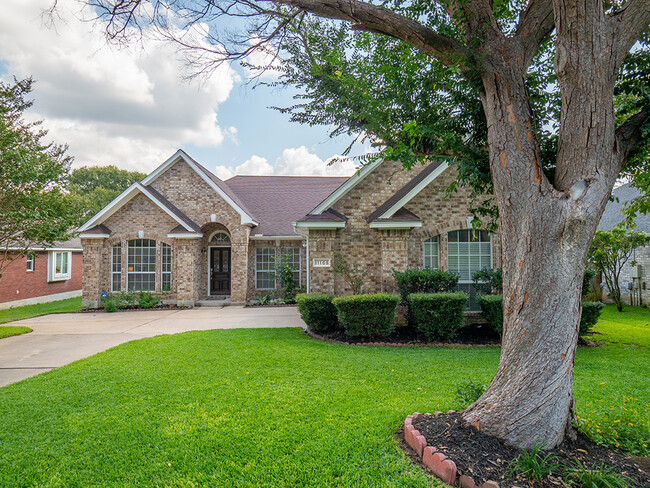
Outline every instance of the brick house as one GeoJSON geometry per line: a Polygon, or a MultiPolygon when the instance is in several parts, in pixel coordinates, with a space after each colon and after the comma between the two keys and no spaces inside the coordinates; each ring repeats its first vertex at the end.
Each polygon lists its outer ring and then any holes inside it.
{"type": "Polygon", "coordinates": [[[445,190],[456,174],[454,169],[438,161],[406,173],[393,161],[379,161],[366,166],[350,178],[330,177],[239,176],[222,181],[180,150],[141,182],[133,185],[79,229],[83,250],[83,301],[85,306],[96,306],[102,293],[141,289],[165,293],[165,299],[190,305],[211,297],[228,297],[234,302],[242,302],[278,288],[275,263],[283,255],[292,264],[298,284],[308,291],[348,293],[342,277],[334,275],[331,265],[333,253],[340,252],[350,261],[367,271],[365,292],[396,291],[392,270],[426,266],[451,270],[461,273],[461,288],[471,291],[470,279],[474,270],[501,265],[497,240],[483,230],[472,234],[468,229],[470,191],[462,188],[450,198],[445,198],[445,190]]]}
{"type": "Polygon", "coordinates": [[[7,268],[4,272],[0,284],[0,310],[38,303],[42,303],[80,296],[82,287],[82,250],[80,238],[75,238],[65,242],[57,243],[47,248],[32,248],[29,256],[25,257],[16,253],[12,254],[9,248],[11,261],[7,268]]]}

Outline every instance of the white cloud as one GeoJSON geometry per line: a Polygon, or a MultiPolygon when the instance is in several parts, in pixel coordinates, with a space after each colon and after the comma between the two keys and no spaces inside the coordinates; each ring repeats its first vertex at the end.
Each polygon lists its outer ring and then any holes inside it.
{"type": "MultiPolygon", "coordinates": [[[[250,78],[256,77],[268,79],[276,79],[279,77],[282,63],[275,50],[268,44],[262,44],[246,57],[245,62],[246,75],[250,78]]],[[[252,46],[260,42],[259,36],[253,36],[249,41],[249,45],[252,46]]]]}
{"type": "MultiPolygon", "coordinates": [[[[79,3],[74,0],[59,0],[56,29],[47,29],[42,24],[40,13],[51,5],[51,0],[4,0],[0,24],[0,60],[4,60],[8,73],[3,81],[11,81],[12,74],[18,77],[33,76],[37,82],[32,96],[36,101],[30,116],[35,119],[43,119],[52,139],[59,143],[68,143],[76,165],[113,163],[126,168],[149,172],[179,147],[188,144],[204,147],[217,147],[228,137],[236,138],[237,128],[220,128],[215,109],[229,97],[238,76],[229,66],[223,65],[201,84],[181,83],[180,75],[184,67],[182,56],[177,53],[172,45],[146,37],[136,46],[118,50],[107,46],[103,35],[105,26],[102,21],[91,22],[92,13],[87,10],[79,12],[79,3]]],[[[201,27],[197,26],[192,35],[201,35],[201,27]]]]}
{"type": "Polygon", "coordinates": [[[267,159],[255,155],[240,165],[233,167],[222,165],[215,166],[215,174],[222,179],[227,179],[236,175],[276,175],[299,176],[350,176],[357,170],[352,160],[336,155],[324,161],[318,155],[310,153],[304,145],[299,147],[284,149],[282,155],[276,159],[275,165],[269,164],[267,159]]]}

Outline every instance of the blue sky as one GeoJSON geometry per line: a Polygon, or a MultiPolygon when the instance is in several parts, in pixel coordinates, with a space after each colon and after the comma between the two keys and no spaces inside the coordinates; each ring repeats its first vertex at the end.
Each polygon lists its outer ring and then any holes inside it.
{"type": "MultiPolygon", "coordinates": [[[[36,101],[28,116],[33,120],[43,120],[52,140],[69,145],[69,154],[75,157],[75,166],[113,164],[121,168],[149,172],[180,147],[223,178],[238,174],[294,174],[349,175],[355,170],[353,161],[327,166],[328,159],[344,151],[351,139],[347,137],[329,138],[328,127],[310,127],[288,122],[289,117],[269,107],[274,105],[285,106],[292,103],[293,90],[248,84],[247,71],[237,64],[221,66],[207,79],[191,82],[184,81],[185,61],[174,47],[150,37],[138,44],[119,50],[106,45],[102,22],[92,21],[93,15],[76,0],[58,0],[58,14],[54,28],[46,28],[40,13],[51,5],[51,0],[3,0],[3,13],[0,17],[0,78],[7,83],[16,77],[32,76],[36,81],[32,96],[36,101]]],[[[366,149],[360,145],[355,152],[360,153],[366,149]]]]}

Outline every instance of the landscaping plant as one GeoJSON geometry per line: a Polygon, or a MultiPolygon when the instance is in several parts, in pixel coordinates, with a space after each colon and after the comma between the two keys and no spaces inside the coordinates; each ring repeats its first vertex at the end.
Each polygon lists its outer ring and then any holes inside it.
{"type": "Polygon", "coordinates": [[[360,267],[356,264],[350,264],[342,253],[336,252],[333,256],[332,264],[334,273],[343,277],[350,287],[354,295],[357,295],[363,293],[363,286],[367,272],[365,271],[361,271],[360,267]]]}
{"type": "Polygon", "coordinates": [[[502,294],[503,284],[502,268],[491,269],[491,268],[484,267],[484,268],[476,272],[471,276],[476,290],[478,294],[487,294],[489,295],[502,294]]]}
{"type": "Polygon", "coordinates": [[[374,339],[388,336],[393,332],[396,308],[400,300],[399,295],[380,293],[375,294],[355,295],[334,298],[333,303],[337,311],[338,319],[347,335],[352,338],[374,339]]]}
{"type": "Polygon", "coordinates": [[[633,485],[629,478],[621,474],[614,472],[612,467],[608,468],[602,464],[598,466],[593,466],[589,468],[581,462],[576,462],[575,466],[566,469],[564,479],[572,486],[579,488],[627,488],[633,485]]]}
{"type": "Polygon", "coordinates": [[[579,333],[580,337],[586,336],[597,323],[605,305],[601,302],[582,302],[582,307],[581,318],[579,328],[579,333]]]}
{"type": "Polygon", "coordinates": [[[294,268],[285,260],[284,255],[277,267],[277,271],[282,289],[282,298],[284,303],[291,304],[295,303],[296,299],[296,284],[294,276],[294,268]]]}
{"type": "Polygon", "coordinates": [[[554,471],[557,471],[560,466],[557,462],[557,456],[551,453],[544,453],[544,444],[536,441],[530,450],[521,449],[520,454],[511,461],[508,467],[508,476],[513,477],[519,475],[531,481],[541,482],[549,474],[554,471]]]}
{"type": "Polygon", "coordinates": [[[476,299],[481,309],[481,313],[488,323],[488,324],[500,337],[502,333],[503,319],[503,304],[502,306],[503,299],[502,295],[477,295],[476,299]]]}
{"type": "Polygon", "coordinates": [[[487,384],[476,381],[468,381],[470,382],[465,382],[458,386],[455,395],[459,404],[459,409],[464,409],[476,401],[483,394],[487,387],[487,384]]]}
{"type": "Polygon", "coordinates": [[[430,341],[444,341],[451,342],[457,332],[464,324],[464,312],[467,307],[468,295],[462,291],[453,293],[415,293],[408,295],[407,299],[413,316],[418,333],[424,336],[430,341]]]}
{"type": "Polygon", "coordinates": [[[153,308],[157,306],[161,300],[159,296],[154,295],[150,292],[143,292],[145,291],[139,293],[136,299],[139,307],[144,309],[148,309],[153,308]]]}
{"type": "Polygon", "coordinates": [[[336,295],[331,294],[317,293],[312,293],[308,294],[300,294],[296,296],[297,307],[303,320],[311,331],[318,332],[326,332],[336,329],[338,324],[337,313],[336,307],[332,303],[336,295]]]}
{"type": "Polygon", "coordinates": [[[413,293],[445,293],[455,291],[459,278],[458,274],[442,270],[424,269],[414,269],[410,268],[403,272],[400,272],[393,269],[393,274],[397,283],[403,303],[407,303],[407,296],[413,293]]]}

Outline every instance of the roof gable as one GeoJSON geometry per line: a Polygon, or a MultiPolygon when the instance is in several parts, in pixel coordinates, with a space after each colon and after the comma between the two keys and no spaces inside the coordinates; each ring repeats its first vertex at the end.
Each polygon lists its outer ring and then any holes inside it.
{"type": "Polygon", "coordinates": [[[225,183],[193,159],[182,150],[179,150],[150,174],[142,181],[142,185],[149,185],[154,181],[168,169],[180,161],[183,161],[199,175],[218,195],[240,215],[242,225],[257,225],[257,222],[241,200],[225,183]]]}
{"type": "Polygon", "coordinates": [[[190,219],[182,212],[151,187],[147,187],[140,183],[136,182],[128,188],[97,214],[80,227],[78,231],[82,233],[98,226],[104,222],[135,197],[140,194],[144,195],[163,211],[167,214],[188,232],[195,233],[200,232],[200,227],[190,219]]]}

